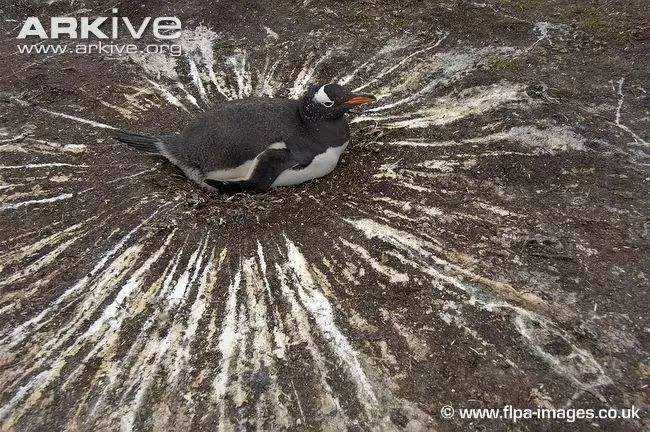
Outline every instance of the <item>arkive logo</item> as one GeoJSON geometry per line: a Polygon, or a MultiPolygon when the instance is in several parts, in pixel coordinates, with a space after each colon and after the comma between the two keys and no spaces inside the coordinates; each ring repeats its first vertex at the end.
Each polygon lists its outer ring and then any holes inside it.
{"type": "Polygon", "coordinates": [[[138,24],[134,23],[127,17],[117,17],[118,8],[113,8],[112,12],[116,15],[109,17],[97,17],[93,18],[85,17],[51,17],[49,35],[38,17],[28,17],[23,24],[17,38],[24,39],[31,36],[35,36],[41,39],[58,39],[62,36],[72,39],[88,39],[92,36],[98,39],[117,39],[122,36],[129,36],[135,39],[141,39],[148,29],[156,39],[175,39],[180,35],[181,27],[181,20],[176,17],[146,17],[138,24]]]}

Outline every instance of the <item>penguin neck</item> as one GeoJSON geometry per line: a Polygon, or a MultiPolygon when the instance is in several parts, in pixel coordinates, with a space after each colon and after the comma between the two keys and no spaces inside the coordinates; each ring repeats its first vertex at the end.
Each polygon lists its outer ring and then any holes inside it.
{"type": "Polygon", "coordinates": [[[316,141],[321,145],[328,147],[337,147],[342,145],[348,140],[348,129],[344,114],[334,119],[324,119],[318,116],[310,115],[301,104],[299,107],[299,117],[304,126],[313,138],[316,141]]]}
{"type": "Polygon", "coordinates": [[[310,112],[307,108],[303,102],[298,105],[299,116],[303,124],[309,129],[316,127],[321,123],[327,121],[323,119],[314,112],[310,112]]]}
{"type": "Polygon", "coordinates": [[[303,104],[298,105],[299,116],[301,121],[306,128],[308,130],[318,138],[324,137],[331,138],[327,136],[337,132],[338,127],[343,127],[345,130],[345,117],[343,113],[340,117],[332,119],[325,119],[314,113],[310,113],[303,104]]]}

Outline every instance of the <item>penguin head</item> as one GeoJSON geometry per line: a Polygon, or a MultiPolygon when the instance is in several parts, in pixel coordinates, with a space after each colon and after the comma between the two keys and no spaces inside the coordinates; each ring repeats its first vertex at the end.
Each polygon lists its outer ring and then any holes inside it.
{"type": "Polygon", "coordinates": [[[317,85],[311,85],[302,100],[302,107],[304,114],[311,118],[325,120],[333,120],[341,117],[352,108],[368,104],[373,102],[377,99],[371,95],[363,94],[355,94],[341,85],[335,84],[321,84],[317,85]]]}

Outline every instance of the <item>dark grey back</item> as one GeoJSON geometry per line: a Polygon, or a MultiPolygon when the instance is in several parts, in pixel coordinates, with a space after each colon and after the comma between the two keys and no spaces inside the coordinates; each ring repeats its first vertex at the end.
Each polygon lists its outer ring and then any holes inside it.
{"type": "Polygon", "coordinates": [[[199,167],[209,170],[220,167],[235,167],[246,161],[254,158],[272,143],[286,140],[300,132],[302,128],[298,113],[297,102],[292,100],[260,98],[251,98],[222,103],[186,127],[182,133],[185,149],[199,167]]]}

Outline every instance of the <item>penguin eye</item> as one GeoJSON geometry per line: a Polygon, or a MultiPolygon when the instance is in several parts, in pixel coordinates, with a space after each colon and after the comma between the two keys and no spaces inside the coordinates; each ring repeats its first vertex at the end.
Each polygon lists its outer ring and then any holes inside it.
{"type": "Polygon", "coordinates": [[[325,89],[326,85],[324,85],[315,93],[313,97],[313,101],[319,103],[324,106],[329,108],[333,106],[335,102],[331,100],[329,96],[326,92],[325,89]]]}

